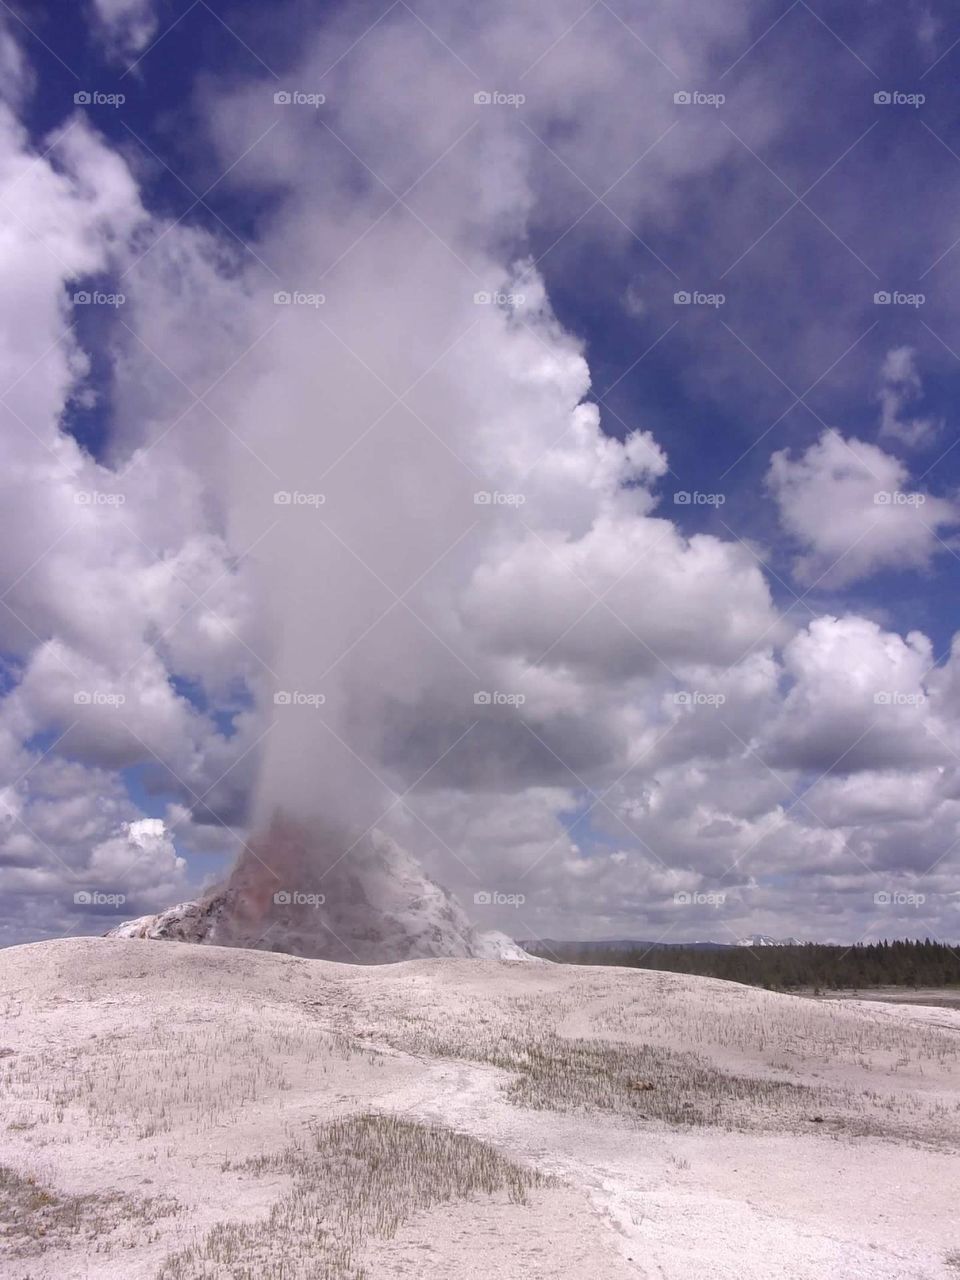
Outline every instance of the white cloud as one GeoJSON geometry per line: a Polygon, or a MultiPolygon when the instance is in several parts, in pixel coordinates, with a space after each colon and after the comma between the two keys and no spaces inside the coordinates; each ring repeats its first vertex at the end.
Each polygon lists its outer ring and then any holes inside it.
{"type": "Polygon", "coordinates": [[[928,445],[943,430],[943,421],[929,417],[906,417],[904,411],[922,397],[922,382],[916,367],[914,349],[906,346],[892,349],[886,355],[881,370],[878,397],[881,407],[880,434],[892,438],[909,447],[928,445]]]}
{"type": "MultiPolygon", "coordinates": [[[[12,229],[0,252],[8,288],[0,366],[11,416],[3,421],[9,537],[0,542],[0,568],[11,587],[0,623],[15,685],[0,704],[0,884],[22,929],[76,929],[73,886],[121,888],[145,911],[188,890],[184,852],[224,858],[252,793],[260,804],[345,811],[365,826],[411,786],[382,822],[469,901],[475,888],[528,889],[528,907],[498,923],[516,932],[636,933],[638,925],[679,936],[753,932],[803,932],[821,918],[850,931],[907,830],[917,859],[932,865],[956,819],[956,659],[938,672],[925,636],[892,634],[861,617],[818,618],[798,633],[779,616],[765,575],[742,543],[682,532],[656,505],[667,455],[642,423],[622,440],[604,431],[582,345],[556,321],[537,269],[515,254],[531,217],[567,216],[538,144],[490,113],[479,118],[454,59],[398,10],[332,76],[328,121],[397,190],[420,178],[407,208],[386,209],[382,190],[329,135],[320,162],[310,113],[276,109],[262,81],[210,103],[225,167],[275,124],[229,179],[275,197],[254,257],[205,232],[150,217],[126,163],[79,116],[46,159],[8,113],[0,117],[0,154],[12,229]],[[62,428],[72,401],[94,398],[88,344],[108,345],[116,377],[103,408],[110,444],[95,461],[62,428]],[[107,338],[69,336],[69,291],[129,268],[129,303],[107,338]],[[119,770],[133,768],[166,808],[166,830],[146,826],[119,770]],[[729,906],[677,916],[679,891],[725,892],[729,906]],[[275,307],[277,286],[326,293],[322,308],[275,307]],[[524,694],[522,707],[477,709],[478,688],[524,694]],[[278,685],[328,699],[272,710],[278,685]],[[276,491],[323,493],[324,503],[276,505],[276,491]],[[516,306],[474,303],[475,292],[523,293],[516,306]],[[76,502],[89,493],[123,496],[124,502],[76,502]]],[[[886,567],[926,567],[956,512],[946,501],[875,503],[877,492],[912,492],[905,466],[877,447],[829,433],[799,456],[775,454],[768,479],[787,531],[801,544],[800,577],[839,586],[886,567]]],[[[637,123],[664,130],[672,117],[669,95],[636,96],[635,52],[612,17],[605,36],[545,59],[531,101],[533,127],[564,121],[571,162],[586,174],[635,159],[637,123]],[[606,150],[596,147],[597,114],[617,125],[606,150]]],[[[667,210],[671,185],[736,144],[693,117],[685,146],[660,150],[617,191],[637,208],[667,210]]],[[[703,4],[659,12],[661,53],[693,84],[713,42],[730,40],[729,16],[703,4]]],[[[498,6],[479,37],[520,72],[580,11],[573,3],[543,19],[498,6]]],[[[153,19],[146,6],[99,3],[118,50],[142,49],[153,19]]],[[[887,356],[885,418],[902,426],[918,381],[910,355],[887,356]]],[[[331,61],[323,47],[307,47],[296,80],[306,87],[331,61]]]]}
{"type": "Polygon", "coordinates": [[[639,674],[668,672],[689,663],[735,664],[759,641],[780,632],[768,588],[752,556],[742,547],[703,535],[686,540],[669,521],[625,515],[600,515],[588,533],[577,541],[550,531],[523,536],[511,553],[479,566],[465,598],[466,617],[475,633],[485,637],[493,650],[520,655],[527,660],[626,679],[639,674]]]}
{"type": "Polygon", "coordinates": [[[149,904],[161,908],[168,903],[171,897],[181,893],[186,883],[186,861],[177,854],[172,840],[160,819],[140,819],[124,825],[121,831],[94,846],[85,872],[95,886],[115,886],[127,895],[136,895],[140,900],[149,899],[149,904]]]}
{"type": "Polygon", "coordinates": [[[875,445],[828,430],[797,458],[788,449],[773,453],[766,483],[778,504],[781,525],[803,549],[793,568],[802,583],[835,589],[885,569],[924,569],[943,546],[944,531],[960,522],[960,516],[954,504],[914,488],[905,464],[875,445]]]}
{"type": "Polygon", "coordinates": [[[20,46],[11,31],[9,19],[0,19],[0,95],[14,106],[20,106],[28,97],[34,86],[35,78],[20,46]]]}
{"type": "Polygon", "coordinates": [[[91,0],[93,12],[109,52],[117,57],[128,58],[140,53],[151,41],[158,26],[153,0],[91,0]]]}
{"type": "Polygon", "coordinates": [[[927,680],[935,665],[931,642],[917,631],[903,638],[860,616],[835,617],[817,617],[784,648],[784,668],[792,682],[768,739],[769,758],[778,765],[809,771],[840,774],[911,764],[918,766],[943,759],[946,747],[928,732],[934,708],[927,693],[927,680]]]}
{"type": "MultiPolygon", "coordinates": [[[[196,471],[171,449],[125,472],[90,457],[62,427],[72,399],[84,395],[91,362],[70,322],[87,317],[70,299],[81,286],[114,280],[151,224],[126,165],[78,114],[42,156],[6,108],[0,108],[0,147],[8,231],[0,251],[9,300],[0,329],[0,381],[6,393],[3,417],[5,537],[0,541],[0,573],[4,585],[0,637],[15,683],[0,703],[0,886],[12,905],[13,935],[83,929],[71,896],[89,878],[108,871],[127,881],[130,898],[155,907],[184,886],[183,865],[168,843],[150,842],[137,853],[119,827],[139,816],[116,770],[136,763],[148,769],[155,783],[193,805],[213,786],[200,810],[203,818],[236,812],[254,760],[235,765],[261,730],[254,716],[240,707],[233,739],[224,738],[216,721],[173,689],[172,674],[194,681],[222,706],[262,668],[243,641],[250,624],[245,594],[223,538],[211,527],[209,498],[196,471]]],[[[178,239],[176,229],[167,236],[169,254],[189,261],[197,234],[178,239]]]]}

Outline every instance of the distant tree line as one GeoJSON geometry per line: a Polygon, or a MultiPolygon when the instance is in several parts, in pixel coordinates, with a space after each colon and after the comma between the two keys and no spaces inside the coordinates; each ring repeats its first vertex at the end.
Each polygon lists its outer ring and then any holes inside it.
{"type": "Polygon", "coordinates": [[[960,948],[927,939],[922,941],[888,941],[850,946],[812,944],[758,947],[739,946],[711,949],[661,946],[617,949],[591,947],[589,943],[555,944],[542,948],[527,943],[528,949],[544,958],[569,963],[647,968],[719,978],[772,989],[857,990],[887,986],[918,988],[960,986],[960,948]]]}

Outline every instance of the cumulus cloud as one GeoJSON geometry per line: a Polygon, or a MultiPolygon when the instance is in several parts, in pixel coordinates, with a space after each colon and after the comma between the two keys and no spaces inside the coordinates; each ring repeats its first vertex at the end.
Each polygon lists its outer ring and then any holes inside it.
{"type": "Polygon", "coordinates": [[[20,106],[28,97],[35,83],[35,78],[25,55],[10,29],[9,21],[0,21],[0,95],[14,106],[20,106]]]}
{"type": "Polygon", "coordinates": [[[912,348],[905,346],[891,349],[886,355],[881,370],[878,397],[881,407],[880,434],[897,440],[910,448],[930,444],[944,428],[942,420],[926,417],[905,417],[905,412],[922,397],[922,382],[916,367],[915,353],[912,348]]]}
{"type": "MultiPolygon", "coordinates": [[[[139,817],[117,770],[140,767],[148,786],[181,798],[216,826],[241,812],[250,777],[239,760],[261,730],[240,693],[252,669],[261,670],[242,635],[249,622],[238,562],[217,530],[198,471],[172,449],[149,465],[113,466],[93,458],[65,428],[76,402],[89,399],[91,364],[76,297],[96,289],[108,293],[151,224],[126,163],[78,116],[36,148],[6,107],[0,117],[0,155],[8,232],[2,249],[10,303],[0,335],[5,524],[0,561],[3,582],[0,633],[8,679],[0,714],[3,791],[3,886],[19,928],[34,917],[53,932],[85,927],[92,915],[73,911],[72,894],[109,867],[128,884],[127,898],[154,907],[185,886],[184,863],[167,840],[134,850],[118,829],[139,817]]],[[[178,249],[174,233],[169,252],[189,257],[190,238],[178,249]]]]}
{"type": "Polygon", "coordinates": [[[802,549],[793,566],[799,580],[809,586],[840,587],[884,569],[925,568],[943,546],[947,531],[959,522],[955,504],[913,487],[906,465],[874,444],[826,430],[815,444],[796,457],[788,448],[773,454],[765,482],[778,505],[781,524],[802,549]]]}
{"type": "Polygon", "coordinates": [[[110,53],[117,58],[128,58],[139,53],[148,45],[157,29],[157,20],[153,0],[91,0],[92,11],[110,53]]]}
{"type": "Polygon", "coordinates": [[[931,642],[922,633],[909,633],[905,638],[882,629],[878,624],[857,616],[834,618],[826,616],[815,619],[786,646],[783,657],[785,672],[793,680],[770,738],[770,754],[775,763],[823,774],[845,774],[904,763],[921,764],[941,759],[945,747],[929,733],[926,682],[935,665],[931,642]]]}
{"type": "MultiPolygon", "coordinates": [[[[9,537],[0,542],[7,687],[0,706],[0,872],[9,934],[99,928],[72,895],[97,888],[125,893],[128,914],[170,904],[208,876],[274,808],[388,830],[470,903],[481,888],[525,895],[523,907],[482,922],[517,934],[634,934],[730,937],[753,931],[858,935],[874,893],[899,867],[919,874],[946,857],[957,818],[957,656],[938,669],[929,639],[914,630],[902,636],[854,613],[787,623],[756,557],[736,539],[683,529],[660,504],[668,453],[641,417],[626,428],[593,401],[585,346],[558,319],[527,240],[530,227],[569,222],[583,209],[549,160],[548,138],[591,183],[635,160],[637,124],[668,130],[673,98],[658,86],[635,97],[637,50],[612,18],[590,39],[535,62],[581,11],[572,3],[549,15],[505,4],[490,9],[471,59],[513,81],[530,68],[530,130],[472,100],[478,82],[449,52],[465,29],[457,5],[429,14],[439,40],[399,8],[331,72],[325,116],[274,104],[274,83],[252,78],[210,94],[210,129],[227,189],[270,205],[250,247],[155,215],[122,156],[78,116],[46,155],[8,110],[0,119],[0,170],[12,226],[2,251],[10,303],[0,334],[9,537]],[[99,331],[84,328],[73,293],[123,278],[127,302],[99,331]],[[109,437],[95,457],[69,430],[77,404],[98,408],[109,437]],[[111,385],[95,378],[93,353],[111,353],[111,385]]],[[[804,583],[840,587],[886,568],[926,568],[956,519],[952,503],[912,489],[907,467],[877,445],[827,432],[802,453],[774,453],[767,478],[804,583]]],[[[736,141],[689,113],[685,145],[665,145],[617,187],[617,209],[670,222],[677,185],[715,166],[736,141]]],[[[712,5],[655,11],[659,54],[692,83],[733,32],[712,5]]],[[[920,379],[906,347],[884,362],[884,430],[906,442],[920,379]]],[[[151,39],[148,7],[97,1],[116,48],[130,55],[151,39]]],[[[301,49],[290,83],[317,85],[343,43],[337,23],[301,49]]]]}
{"type": "Polygon", "coordinates": [[[186,860],[178,855],[162,820],[146,818],[126,823],[121,831],[93,847],[86,871],[95,883],[103,885],[123,885],[126,893],[132,893],[142,900],[147,897],[156,902],[183,890],[185,882],[186,860]]]}

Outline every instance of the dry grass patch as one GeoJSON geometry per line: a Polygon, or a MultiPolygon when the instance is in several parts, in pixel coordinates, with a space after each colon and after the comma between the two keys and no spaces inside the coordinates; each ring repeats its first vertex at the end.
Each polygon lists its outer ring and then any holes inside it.
{"type": "Polygon", "coordinates": [[[362,1114],[315,1127],[308,1141],[276,1155],[249,1160],[234,1168],[262,1174],[276,1172],[294,1177],[294,1187],[275,1204],[268,1218],[254,1223],[221,1222],[194,1246],[167,1257],[156,1280],[322,1280],[369,1280],[361,1255],[370,1239],[391,1237],[413,1213],[444,1202],[504,1192],[512,1202],[526,1203],[527,1190],[547,1182],[538,1174],[517,1165],[486,1144],[439,1126],[415,1123],[391,1115],[362,1114]]]}
{"type": "Polygon", "coordinates": [[[898,1023],[840,1007],[718,983],[707,1002],[664,975],[636,975],[639,992],[612,993],[609,975],[601,983],[587,974],[572,991],[463,1001],[455,1010],[421,1008],[398,1011],[382,1035],[400,1049],[427,1058],[451,1058],[494,1065],[515,1075],[505,1088],[511,1102],[533,1109],[599,1111],[674,1124],[711,1126],[744,1131],[821,1131],[876,1137],[939,1149],[952,1147],[960,1134],[960,1109],[954,1081],[960,1073],[960,1037],[955,1032],[898,1023]],[[899,1086],[897,1073],[906,1069],[930,1084],[926,1089],[899,1086]],[[832,1069],[844,1065],[841,1084],[830,1084],[832,1069]],[[856,1067],[872,1073],[857,1078],[856,1067]]]}
{"type": "Polygon", "coordinates": [[[517,1105],[536,1110],[579,1111],[605,1111],[642,1120],[657,1120],[679,1125],[720,1126],[735,1129],[799,1126],[832,1107],[839,1095],[824,1088],[728,1073],[716,1068],[697,1055],[651,1046],[562,1037],[550,1032],[534,1041],[502,1036],[482,1041],[430,1039],[428,1052],[433,1056],[482,1061],[515,1074],[505,1093],[517,1105]]]}
{"type": "Polygon", "coordinates": [[[574,1110],[585,1109],[603,1110],[676,1124],[721,1126],[737,1128],[756,1127],[775,1118],[778,1122],[808,1120],[831,1102],[828,1090],[796,1084],[735,1075],[718,1070],[693,1054],[674,1052],[659,1048],[553,1036],[536,1045],[520,1047],[499,1063],[518,1072],[507,1093],[519,1105],[534,1109],[574,1110]]]}
{"type": "Polygon", "coordinates": [[[227,1010],[218,1019],[194,1026],[156,1024],[148,1029],[102,1034],[63,1054],[55,1066],[43,1052],[21,1053],[0,1062],[0,1100],[10,1129],[36,1127],[75,1136],[95,1127],[98,1141],[125,1139],[132,1133],[140,1140],[186,1128],[199,1133],[239,1120],[245,1109],[290,1090],[306,1075],[316,1081],[353,1055],[374,1063],[375,1055],[350,1045],[343,1037],[325,1031],[308,1019],[294,1029],[266,1009],[255,1020],[247,1012],[227,1010]]]}
{"type": "Polygon", "coordinates": [[[7,1257],[24,1258],[41,1255],[50,1250],[96,1244],[97,1250],[122,1247],[126,1238],[135,1238],[138,1244],[153,1238],[147,1229],[155,1222],[178,1212],[177,1202],[167,1197],[139,1199],[119,1194],[84,1195],[65,1195],[39,1185],[33,1177],[23,1175],[6,1166],[0,1166],[0,1244],[7,1257]]]}
{"type": "Polygon", "coordinates": [[[698,1050],[723,1049],[754,1058],[775,1052],[782,1061],[830,1066],[847,1064],[878,1072],[916,1070],[933,1065],[945,1073],[960,1076],[960,1040],[954,1031],[875,1015],[864,1010],[852,1010],[838,1002],[820,1002],[798,996],[786,996],[731,984],[728,989],[712,992],[710,1001],[692,1002],[685,989],[663,981],[655,988],[605,1002],[590,1018],[596,1031],[622,1035],[637,1035],[653,1041],[671,1041],[682,1035],[685,1043],[698,1050]]]}

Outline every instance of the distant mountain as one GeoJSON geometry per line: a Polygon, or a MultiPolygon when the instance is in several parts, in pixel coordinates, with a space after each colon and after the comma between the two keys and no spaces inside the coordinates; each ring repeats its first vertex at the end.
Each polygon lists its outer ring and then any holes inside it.
{"type": "Polygon", "coordinates": [[[517,940],[519,946],[528,949],[538,950],[547,954],[551,951],[572,955],[602,952],[613,953],[658,950],[672,950],[725,951],[741,947],[802,946],[801,940],[792,937],[777,939],[768,935],[753,934],[731,943],[723,943],[711,940],[691,940],[672,942],[633,939],[567,940],[548,938],[537,940],[517,940]]]}
{"type": "Polygon", "coordinates": [[[785,939],[777,939],[768,935],[753,934],[737,941],[736,946],[749,947],[792,946],[803,945],[800,940],[794,937],[789,937],[785,939]]]}
{"type": "Polygon", "coordinates": [[[518,945],[526,949],[539,949],[543,951],[588,952],[621,952],[646,951],[655,949],[668,950],[682,949],[697,950],[727,950],[738,944],[729,944],[712,941],[692,941],[672,942],[631,939],[573,940],[563,940],[547,938],[536,940],[517,940],[518,945]]]}

